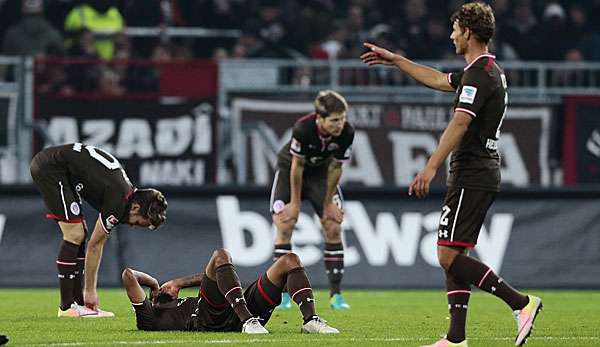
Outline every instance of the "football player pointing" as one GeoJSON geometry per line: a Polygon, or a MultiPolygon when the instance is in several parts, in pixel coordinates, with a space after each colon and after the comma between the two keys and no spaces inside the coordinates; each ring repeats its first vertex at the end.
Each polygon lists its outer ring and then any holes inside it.
{"type": "MultiPolygon", "coordinates": [[[[291,252],[291,236],[298,218],[302,199],[309,200],[315,212],[319,215],[325,236],[324,260],[330,288],[330,306],[334,309],[345,309],[350,308],[341,295],[341,282],[344,270],[344,253],[341,235],[341,224],[343,220],[343,198],[338,184],[342,173],[342,163],[350,158],[351,147],[354,136],[354,129],[346,120],[347,103],[343,96],[331,90],[320,91],[314,101],[315,111],[301,118],[295,123],[291,140],[280,150],[270,198],[270,208],[277,233],[275,241],[274,260],[291,252]]],[[[281,307],[291,307],[289,297],[285,292],[281,307]]]]}
{"type": "Polygon", "coordinates": [[[414,63],[406,58],[371,44],[364,45],[371,50],[360,57],[368,65],[382,64],[395,66],[426,86],[443,91],[456,91],[453,116],[443,134],[439,144],[423,170],[419,172],[410,185],[409,194],[415,193],[420,199],[429,193],[429,186],[437,171],[452,151],[447,192],[439,224],[437,248],[439,262],[445,272],[448,304],[450,312],[450,325],[447,336],[428,347],[467,347],[465,328],[471,286],[475,286],[502,299],[514,312],[517,325],[516,345],[523,345],[532,330],[534,321],[542,306],[541,298],[523,294],[513,288],[486,265],[468,255],[469,249],[475,246],[487,211],[493,202],[500,185],[500,157],[497,150],[497,143],[506,111],[508,95],[505,75],[492,54],[488,53],[488,44],[493,35],[495,24],[494,15],[490,6],[480,2],[464,4],[452,17],[453,30],[450,37],[456,48],[456,53],[464,56],[467,65],[462,71],[446,74],[431,68],[414,63]]]}
{"type": "Polygon", "coordinates": [[[97,284],[97,276],[104,245],[112,229],[118,224],[126,224],[154,229],[161,225],[166,219],[167,203],[162,193],[154,189],[136,189],[131,183],[118,160],[108,153],[96,147],[77,143],[47,148],[38,153],[31,162],[31,175],[42,195],[49,212],[46,217],[56,220],[63,235],[56,261],[58,273],[61,301],[58,313],[58,317],[110,317],[114,314],[98,309],[97,284]],[[100,212],[86,250],[85,244],[87,228],[81,209],[82,198],[100,212]],[[82,287],[85,272],[85,291],[82,287]]]}

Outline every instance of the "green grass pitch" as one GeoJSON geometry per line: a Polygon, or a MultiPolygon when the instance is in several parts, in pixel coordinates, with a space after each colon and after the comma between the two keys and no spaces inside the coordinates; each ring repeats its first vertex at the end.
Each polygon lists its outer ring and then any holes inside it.
{"type": "MultiPolygon", "coordinates": [[[[98,319],[84,319],[56,318],[58,289],[0,289],[0,334],[8,335],[10,339],[8,346],[141,346],[148,345],[171,346],[371,346],[416,346],[432,342],[445,333],[448,323],[445,293],[440,290],[399,290],[395,291],[349,290],[344,293],[352,307],[349,311],[335,312],[328,309],[325,291],[316,291],[318,313],[342,332],[336,336],[310,335],[300,334],[300,314],[296,307],[288,311],[275,311],[267,326],[272,334],[260,336],[250,336],[234,333],[164,332],[144,332],[135,330],[135,318],[123,289],[100,289],[99,294],[102,308],[115,312],[116,318],[98,319]]],[[[526,346],[600,346],[600,291],[534,291],[530,292],[543,297],[544,309],[536,322],[533,334],[526,346]]],[[[481,292],[475,292],[470,300],[467,333],[470,346],[512,346],[516,327],[509,308],[496,298],[481,292]]],[[[182,295],[194,296],[194,292],[187,290],[182,295]]]]}

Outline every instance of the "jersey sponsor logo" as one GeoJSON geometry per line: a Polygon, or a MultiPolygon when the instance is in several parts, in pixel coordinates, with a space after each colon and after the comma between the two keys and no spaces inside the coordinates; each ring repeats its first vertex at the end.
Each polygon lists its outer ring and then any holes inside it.
{"type": "Polygon", "coordinates": [[[77,192],[81,192],[83,190],[84,186],[82,183],[78,183],[75,188],[77,192]]]}
{"type": "Polygon", "coordinates": [[[281,212],[284,208],[285,207],[285,203],[281,200],[276,200],[273,204],[272,208],[274,213],[277,214],[281,212]]]}
{"type": "Polygon", "coordinates": [[[339,148],[339,145],[336,143],[331,143],[327,146],[327,150],[330,151],[334,151],[339,148]]]}
{"type": "Polygon", "coordinates": [[[301,152],[301,143],[297,140],[294,138],[292,138],[291,144],[290,148],[294,151],[297,152],[301,152]]]}
{"type": "Polygon", "coordinates": [[[105,219],[107,229],[111,229],[119,223],[119,221],[114,215],[111,215],[105,219]]]}
{"type": "Polygon", "coordinates": [[[448,238],[448,230],[444,230],[440,229],[439,231],[438,229],[438,238],[442,239],[443,238],[448,238]]]}
{"type": "Polygon", "coordinates": [[[73,215],[79,215],[80,213],[80,207],[78,203],[76,202],[72,202],[70,205],[70,210],[73,215]]]}
{"type": "Polygon", "coordinates": [[[477,92],[477,88],[473,86],[463,86],[462,91],[459,97],[459,102],[464,103],[473,104],[477,92]]]}

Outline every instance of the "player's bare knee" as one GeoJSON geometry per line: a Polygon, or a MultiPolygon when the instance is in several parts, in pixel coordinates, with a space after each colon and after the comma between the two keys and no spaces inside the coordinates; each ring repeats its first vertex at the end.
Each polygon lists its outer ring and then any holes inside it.
{"type": "Polygon", "coordinates": [[[295,253],[290,253],[283,255],[285,256],[280,257],[280,261],[284,262],[287,269],[292,269],[300,267],[302,267],[302,263],[299,256],[295,253]]]}
{"type": "Polygon", "coordinates": [[[458,251],[451,248],[445,247],[439,247],[438,250],[438,261],[441,267],[447,271],[449,270],[456,256],[462,252],[458,251]]]}
{"type": "Polygon", "coordinates": [[[212,256],[215,268],[230,263],[232,263],[232,259],[230,254],[227,250],[223,248],[219,248],[214,251],[212,256]]]}

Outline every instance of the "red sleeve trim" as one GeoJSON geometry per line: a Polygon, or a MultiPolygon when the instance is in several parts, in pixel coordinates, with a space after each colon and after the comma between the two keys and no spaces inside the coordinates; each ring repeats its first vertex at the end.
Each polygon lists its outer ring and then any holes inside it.
{"type": "Polygon", "coordinates": [[[56,219],[55,220],[67,223],[74,223],[72,224],[78,223],[82,223],[82,220],[68,220],[56,215],[52,214],[48,214],[47,213],[46,218],[52,219],[56,219]]]}
{"type": "Polygon", "coordinates": [[[476,245],[476,243],[463,242],[457,241],[439,241],[438,240],[437,245],[448,246],[456,246],[471,247],[475,247],[476,245]]]}
{"type": "Polygon", "coordinates": [[[459,107],[455,108],[455,112],[458,111],[464,112],[475,118],[477,117],[476,113],[474,113],[474,112],[464,108],[457,108],[459,107]]]}

